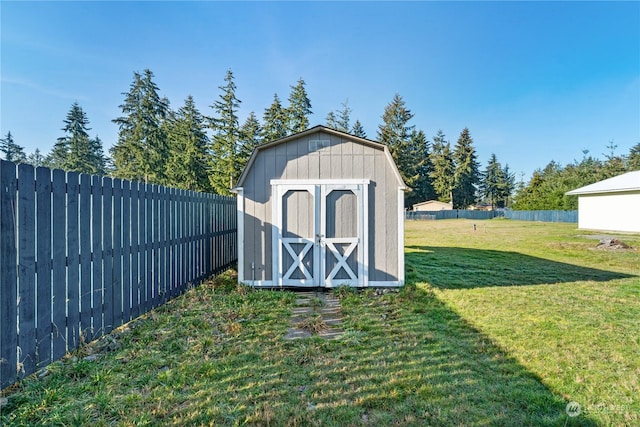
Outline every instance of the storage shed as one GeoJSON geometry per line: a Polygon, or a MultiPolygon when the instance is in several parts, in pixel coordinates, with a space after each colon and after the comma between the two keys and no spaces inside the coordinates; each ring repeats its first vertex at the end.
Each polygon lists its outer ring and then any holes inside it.
{"type": "Polygon", "coordinates": [[[578,195],[578,228],[583,229],[640,233],[640,170],[630,172],[567,192],[566,195],[578,195]]]}
{"type": "Polygon", "coordinates": [[[234,190],[238,196],[238,273],[240,283],[258,287],[334,287],[344,285],[356,287],[395,287],[404,285],[404,183],[387,147],[377,142],[357,137],[322,126],[316,126],[300,133],[258,146],[253,152],[234,190]]]}

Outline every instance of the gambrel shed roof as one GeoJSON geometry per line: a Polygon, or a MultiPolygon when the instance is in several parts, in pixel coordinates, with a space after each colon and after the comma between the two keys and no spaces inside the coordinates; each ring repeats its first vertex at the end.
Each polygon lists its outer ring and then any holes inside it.
{"type": "Polygon", "coordinates": [[[355,142],[378,149],[383,150],[394,172],[395,177],[398,181],[399,186],[405,189],[407,188],[391,155],[387,146],[378,142],[364,138],[357,137],[322,125],[317,125],[302,132],[295,134],[273,141],[262,144],[256,147],[253,151],[240,177],[236,186],[242,187],[247,176],[259,152],[259,151],[289,142],[295,140],[320,132],[343,138],[347,138],[355,142]]]}

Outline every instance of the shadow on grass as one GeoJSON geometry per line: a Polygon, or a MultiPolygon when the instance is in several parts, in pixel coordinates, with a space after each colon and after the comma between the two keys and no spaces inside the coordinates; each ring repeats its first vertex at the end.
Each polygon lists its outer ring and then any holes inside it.
{"type": "Polygon", "coordinates": [[[633,275],[591,268],[543,259],[515,252],[449,247],[410,246],[405,254],[408,280],[416,282],[426,282],[435,287],[450,289],[496,286],[514,286],[561,283],[580,281],[594,281],[601,282],[632,277],[633,275]]]}
{"type": "Polygon", "coordinates": [[[122,335],[123,348],[99,361],[90,375],[80,374],[71,362],[36,385],[31,392],[11,399],[9,411],[16,411],[15,418],[7,414],[15,424],[67,424],[116,423],[124,425],[268,425],[341,426],[377,425],[418,426],[488,426],[596,426],[596,421],[582,415],[569,419],[565,412],[566,400],[550,391],[540,380],[512,359],[488,338],[444,305],[433,293],[410,283],[398,293],[377,295],[371,290],[343,295],[342,301],[344,336],[331,342],[316,337],[292,341],[283,340],[294,299],[289,293],[269,291],[250,292],[246,295],[214,293],[204,288],[162,308],[152,320],[141,322],[131,331],[122,335]],[[220,328],[241,318],[243,326],[235,333],[220,334],[220,328]]]}

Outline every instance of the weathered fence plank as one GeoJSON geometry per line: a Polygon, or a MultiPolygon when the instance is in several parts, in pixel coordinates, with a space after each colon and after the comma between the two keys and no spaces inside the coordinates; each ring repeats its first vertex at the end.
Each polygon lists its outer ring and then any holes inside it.
{"type": "Polygon", "coordinates": [[[103,295],[104,291],[103,287],[102,240],[102,193],[101,178],[93,175],[92,180],[92,270],[93,274],[92,295],[92,340],[103,335],[103,295]]]}
{"type": "Polygon", "coordinates": [[[122,322],[125,323],[131,319],[131,251],[131,225],[131,183],[128,181],[122,181],[122,223],[123,225],[122,240],[123,253],[122,258],[122,322]]]}
{"type": "Polygon", "coordinates": [[[146,265],[147,255],[147,237],[146,235],[147,229],[146,225],[147,221],[146,188],[146,184],[139,184],[139,223],[138,234],[140,251],[139,262],[139,308],[141,313],[145,313],[147,310],[147,269],[151,267],[146,265]]]}
{"type": "Polygon", "coordinates": [[[0,328],[0,384],[4,387],[16,381],[17,365],[17,313],[16,228],[16,168],[14,164],[6,161],[0,161],[0,278],[0,328]]]}
{"type": "Polygon", "coordinates": [[[111,178],[105,177],[102,181],[102,208],[103,232],[102,236],[103,250],[103,334],[107,334],[113,330],[113,255],[113,219],[112,212],[113,204],[112,191],[113,191],[111,178]]]}
{"type": "Polygon", "coordinates": [[[140,259],[139,224],[140,220],[139,215],[139,183],[131,183],[131,304],[130,308],[131,318],[137,318],[140,314],[140,300],[139,296],[140,282],[139,277],[140,259]]]}
{"type": "Polygon", "coordinates": [[[159,275],[161,267],[159,263],[160,255],[160,209],[159,189],[157,185],[153,185],[152,188],[153,212],[153,269],[151,269],[153,285],[153,307],[157,307],[160,303],[160,284],[159,275]]]}
{"type": "Polygon", "coordinates": [[[65,173],[61,170],[53,170],[53,183],[52,187],[53,195],[52,221],[53,225],[53,288],[52,299],[53,303],[52,310],[53,334],[53,358],[57,360],[63,356],[67,351],[66,344],[67,340],[66,331],[66,303],[67,293],[66,270],[66,178],[65,173]]]}
{"type": "Polygon", "coordinates": [[[159,237],[160,241],[159,246],[159,256],[158,260],[160,273],[160,293],[159,304],[164,304],[167,300],[167,285],[169,274],[168,265],[166,257],[167,251],[167,225],[169,220],[167,206],[167,189],[164,187],[159,187],[159,216],[160,220],[159,227],[159,237]]]}
{"type": "Polygon", "coordinates": [[[80,346],[80,295],[79,264],[79,227],[78,223],[79,219],[79,177],[78,173],[72,172],[67,173],[67,207],[66,211],[67,215],[67,282],[68,286],[67,297],[67,344],[68,352],[80,346]]]}
{"type": "Polygon", "coordinates": [[[115,328],[182,293],[190,286],[199,284],[207,275],[220,272],[235,260],[234,226],[236,213],[230,209],[234,199],[153,185],[40,168],[0,161],[0,387],[5,387],[47,365],[85,342],[96,339],[115,328]]]}
{"type": "Polygon", "coordinates": [[[51,244],[52,235],[51,226],[51,208],[52,184],[51,169],[40,167],[36,169],[36,209],[37,231],[36,235],[37,247],[36,272],[37,316],[36,314],[37,369],[52,363],[51,340],[52,329],[51,306],[52,295],[51,290],[51,273],[52,269],[51,244]]]}
{"type": "Polygon", "coordinates": [[[145,197],[146,215],[146,228],[143,229],[145,240],[145,269],[144,271],[146,275],[145,284],[145,300],[144,311],[147,312],[153,308],[153,237],[153,206],[151,190],[152,188],[151,184],[146,184],[144,193],[145,197]]]}
{"type": "Polygon", "coordinates": [[[34,168],[30,165],[20,164],[18,168],[18,272],[18,301],[20,334],[18,338],[19,354],[19,378],[34,373],[36,367],[35,310],[35,199],[34,189],[35,185],[34,168]]]}
{"type": "Polygon", "coordinates": [[[113,329],[122,325],[123,312],[122,305],[123,298],[122,289],[122,231],[123,227],[122,216],[122,182],[119,178],[112,181],[113,187],[113,262],[112,288],[113,314],[112,320],[113,329]]]}
{"type": "Polygon", "coordinates": [[[91,197],[91,176],[83,174],[80,177],[79,235],[80,237],[80,266],[81,270],[80,277],[80,332],[81,341],[90,340],[92,336],[92,247],[91,238],[92,234],[91,197]]]}

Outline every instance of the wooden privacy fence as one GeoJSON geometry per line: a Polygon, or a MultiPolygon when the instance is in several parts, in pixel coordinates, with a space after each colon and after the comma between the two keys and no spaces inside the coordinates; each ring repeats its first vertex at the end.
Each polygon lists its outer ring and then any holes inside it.
{"type": "Polygon", "coordinates": [[[174,189],[160,186],[41,168],[0,161],[0,389],[5,387],[58,359],[84,342],[94,340],[183,292],[188,286],[229,267],[237,260],[237,226],[236,203],[234,198],[174,189]]]}

